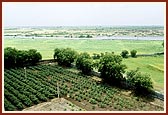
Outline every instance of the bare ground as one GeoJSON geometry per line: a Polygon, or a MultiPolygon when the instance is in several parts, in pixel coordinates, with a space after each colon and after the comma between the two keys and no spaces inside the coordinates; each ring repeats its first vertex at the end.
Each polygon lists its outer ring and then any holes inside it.
{"type": "Polygon", "coordinates": [[[85,110],[75,105],[69,101],[63,98],[57,98],[53,99],[49,102],[39,103],[41,104],[35,105],[33,106],[25,109],[22,111],[85,111],[85,110]]]}

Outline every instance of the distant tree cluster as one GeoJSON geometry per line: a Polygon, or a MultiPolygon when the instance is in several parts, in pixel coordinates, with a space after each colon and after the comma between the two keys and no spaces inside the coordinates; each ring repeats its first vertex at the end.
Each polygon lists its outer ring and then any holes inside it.
{"type": "MultiPolygon", "coordinates": [[[[127,50],[123,50],[120,55],[124,58],[128,58],[129,56],[128,57],[129,52],[127,50]]],[[[132,50],[130,51],[131,57],[136,57],[137,51],[138,50],[132,50]]]]}
{"type": "Polygon", "coordinates": [[[89,35],[80,35],[79,38],[92,38],[92,36],[88,34],[89,35]]]}
{"type": "Polygon", "coordinates": [[[4,49],[4,67],[8,68],[13,67],[21,67],[29,65],[34,65],[42,59],[42,58],[41,54],[34,49],[31,49],[27,51],[28,50],[18,50],[14,48],[8,47],[4,49]]]}

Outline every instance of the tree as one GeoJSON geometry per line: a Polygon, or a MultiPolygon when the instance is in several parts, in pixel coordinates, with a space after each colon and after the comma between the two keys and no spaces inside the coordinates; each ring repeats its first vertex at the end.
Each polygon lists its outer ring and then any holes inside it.
{"type": "Polygon", "coordinates": [[[22,52],[22,50],[18,50],[17,53],[16,58],[17,56],[16,61],[16,65],[20,67],[23,66],[21,67],[26,66],[27,63],[28,65],[28,52],[23,50],[22,52]]]}
{"type": "Polygon", "coordinates": [[[71,66],[71,63],[73,63],[77,56],[77,52],[71,49],[72,48],[67,48],[65,49],[58,49],[60,50],[56,49],[55,48],[54,58],[57,59],[58,64],[61,65],[67,66],[71,66]]]}
{"type": "Polygon", "coordinates": [[[10,68],[8,67],[14,67],[16,64],[16,60],[17,50],[14,48],[8,47],[4,49],[4,67],[10,68]]]}
{"type": "Polygon", "coordinates": [[[162,45],[164,48],[164,42],[163,40],[162,45]]]}
{"type": "Polygon", "coordinates": [[[42,57],[40,53],[36,51],[38,50],[34,49],[31,49],[29,50],[28,51],[28,63],[32,65],[34,65],[42,59],[42,57]]]}
{"type": "Polygon", "coordinates": [[[92,59],[88,59],[84,58],[82,61],[81,67],[82,73],[86,74],[86,75],[90,74],[90,73],[93,69],[93,60],[92,59]]]}
{"type": "Polygon", "coordinates": [[[61,51],[63,49],[56,48],[54,51],[54,59],[56,60],[58,55],[61,51]]]}
{"type": "Polygon", "coordinates": [[[120,83],[120,82],[123,78],[123,74],[125,71],[126,67],[127,66],[121,63],[122,61],[122,57],[118,55],[115,55],[111,53],[106,53],[100,60],[98,71],[101,72],[101,76],[105,81],[110,82],[114,84],[116,84],[120,83]]]}
{"type": "Polygon", "coordinates": [[[136,57],[136,55],[137,51],[135,50],[131,50],[130,53],[131,53],[131,57],[136,57]]]}
{"type": "Polygon", "coordinates": [[[153,89],[153,83],[149,75],[147,74],[142,74],[138,69],[136,70],[131,70],[131,71],[127,73],[127,78],[128,84],[129,82],[131,86],[136,93],[141,94],[146,94],[150,93],[153,89]]]}
{"type": "Polygon", "coordinates": [[[128,58],[128,56],[129,52],[127,50],[123,50],[121,53],[121,56],[124,58],[128,58]]]}
{"type": "Polygon", "coordinates": [[[92,36],[88,34],[86,37],[87,38],[92,38],[92,36]]]}
{"type": "Polygon", "coordinates": [[[37,63],[41,58],[42,60],[42,58],[41,54],[34,49],[30,49],[29,51],[22,50],[18,50],[14,48],[8,47],[4,49],[4,66],[7,67],[21,67],[29,65],[33,65],[37,63]]]}
{"type": "Polygon", "coordinates": [[[93,69],[93,60],[88,53],[84,52],[85,53],[81,53],[77,58],[76,63],[76,67],[81,70],[82,70],[82,73],[87,74],[89,74],[93,69]]]}
{"type": "Polygon", "coordinates": [[[95,59],[100,59],[101,55],[100,57],[100,54],[93,53],[93,54],[92,58],[95,59]]]}

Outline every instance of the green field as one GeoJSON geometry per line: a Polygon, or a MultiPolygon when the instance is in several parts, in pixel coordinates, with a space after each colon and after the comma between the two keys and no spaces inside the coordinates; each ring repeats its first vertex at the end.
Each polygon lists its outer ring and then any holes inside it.
{"type": "Polygon", "coordinates": [[[161,111],[165,108],[150,103],[150,102],[159,104],[157,100],[147,100],[135,96],[130,94],[130,92],[125,90],[110,86],[106,84],[99,83],[90,76],[81,75],[80,73],[77,73],[66,70],[66,68],[63,68],[54,64],[50,65],[42,65],[27,67],[26,72],[26,77],[23,68],[11,69],[5,69],[4,74],[4,104],[5,110],[21,110],[30,106],[35,105],[41,102],[49,101],[49,100],[57,97],[59,95],[56,89],[57,82],[59,85],[60,97],[68,99],[82,108],[89,111],[161,111]]]}
{"type": "Polygon", "coordinates": [[[4,47],[15,47],[15,48],[24,50],[31,49],[33,48],[38,50],[42,55],[43,59],[49,59],[53,58],[53,53],[55,48],[68,48],[66,47],[72,48],[79,52],[83,52],[85,51],[91,53],[89,54],[95,53],[114,52],[117,54],[120,54],[122,50],[126,50],[130,51],[130,50],[134,49],[138,51],[137,54],[152,54],[158,52],[163,52],[162,41],[148,41],[124,40],[82,40],[76,40],[58,39],[29,39],[31,38],[27,39],[16,38],[18,39],[13,38],[11,39],[5,38],[4,41],[4,47]]]}
{"type": "MultiPolygon", "coordinates": [[[[43,59],[49,59],[53,58],[53,53],[55,48],[65,48],[69,47],[74,49],[79,52],[83,52],[85,51],[90,53],[91,54],[95,53],[108,52],[115,52],[115,54],[120,54],[122,50],[126,50],[130,51],[130,50],[134,49],[138,51],[137,54],[152,54],[158,52],[163,52],[162,41],[146,41],[126,40],[80,40],[54,39],[23,39],[19,38],[15,39],[15,38],[10,39],[5,37],[4,42],[4,47],[15,47],[15,48],[24,50],[31,49],[33,48],[38,50],[42,55],[43,59]]],[[[139,67],[141,72],[147,73],[151,75],[151,77],[154,82],[155,89],[160,90],[158,91],[163,91],[164,87],[164,56],[159,56],[157,57],[144,57],[132,58],[124,59],[123,62],[127,65],[128,69],[127,70],[135,69],[139,67]]]]}
{"type": "Polygon", "coordinates": [[[150,75],[154,84],[154,88],[159,91],[163,91],[164,87],[164,56],[159,56],[155,57],[145,57],[131,58],[125,59],[124,58],[123,63],[127,65],[127,70],[136,70],[134,69],[139,68],[142,73],[146,73],[150,75]]]}

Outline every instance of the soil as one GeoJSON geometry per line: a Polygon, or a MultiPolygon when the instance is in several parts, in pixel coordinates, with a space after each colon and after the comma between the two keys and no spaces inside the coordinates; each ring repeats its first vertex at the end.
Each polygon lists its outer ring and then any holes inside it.
{"type": "Polygon", "coordinates": [[[57,98],[53,99],[49,102],[44,102],[33,106],[25,109],[22,111],[85,111],[85,110],[75,105],[69,101],[63,98],[57,98]]]}

